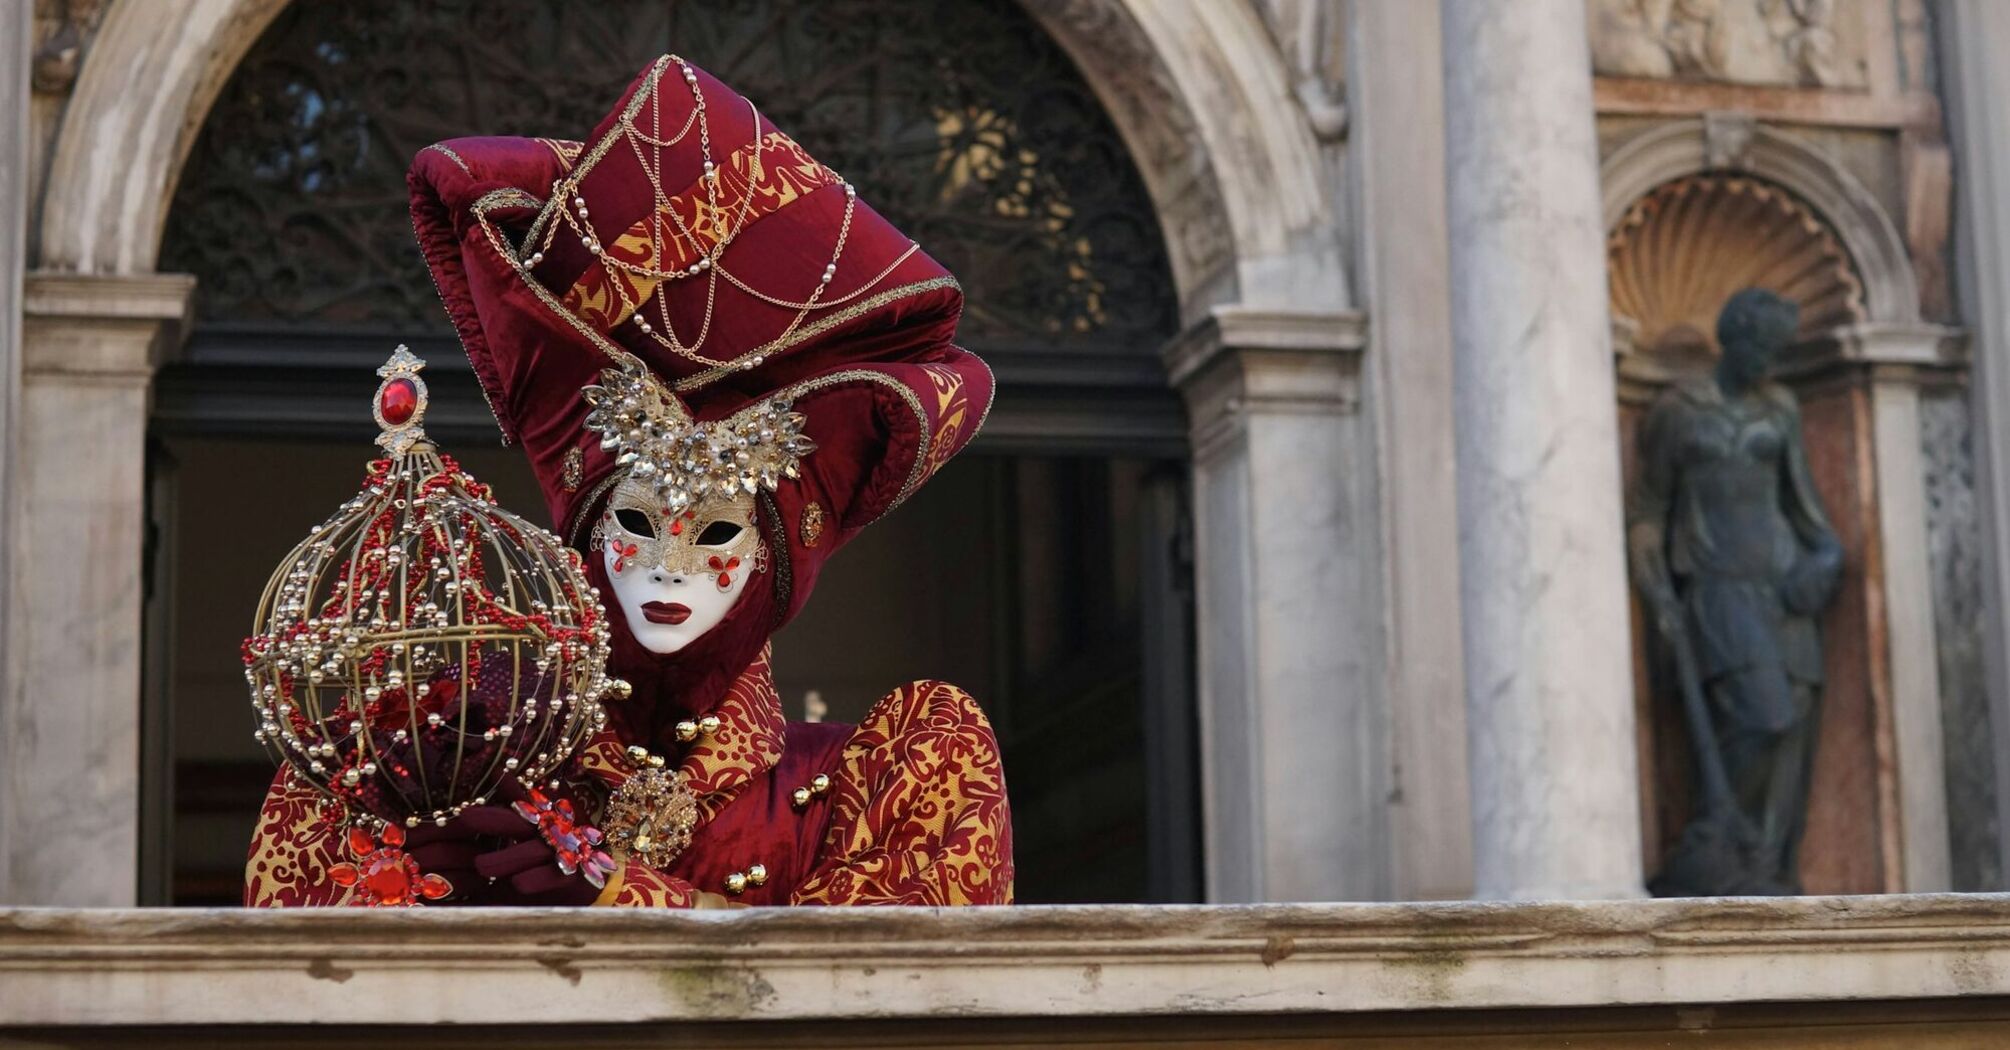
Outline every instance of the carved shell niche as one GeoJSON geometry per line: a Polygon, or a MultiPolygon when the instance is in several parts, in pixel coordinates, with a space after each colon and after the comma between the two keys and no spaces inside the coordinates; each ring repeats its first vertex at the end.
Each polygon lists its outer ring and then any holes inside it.
{"type": "Polygon", "coordinates": [[[1637,349],[1653,354],[1686,358],[1716,355],[1715,325],[1718,313],[1732,294],[1747,287],[1763,287],[1800,305],[1803,339],[1865,318],[1863,288],[1850,257],[1828,225],[1791,193],[1767,182],[1743,176],[1694,175],[1663,184],[1636,201],[1608,236],[1608,270],[1612,313],[1638,322],[1637,349]]]}

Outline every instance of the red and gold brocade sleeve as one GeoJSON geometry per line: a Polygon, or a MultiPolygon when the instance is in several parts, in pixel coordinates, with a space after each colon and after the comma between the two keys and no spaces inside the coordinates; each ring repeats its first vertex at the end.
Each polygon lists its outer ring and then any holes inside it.
{"type": "Polygon", "coordinates": [[[686,908],[699,907],[702,894],[687,881],[657,871],[641,861],[630,857],[622,857],[620,868],[609,880],[602,893],[592,904],[596,907],[655,907],[686,908]]]}
{"type": "MultiPolygon", "coordinates": [[[[350,904],[356,888],[340,886],[330,875],[330,868],[345,861],[342,812],[325,796],[294,777],[289,768],[280,768],[258,819],[247,859],[244,904],[248,907],[299,907],[340,906],[350,904]]],[[[685,881],[662,874],[634,859],[627,859],[594,905],[622,907],[704,907],[704,895],[685,881]]]]}
{"type": "Polygon", "coordinates": [[[331,906],[347,904],[355,888],[338,885],[329,875],[329,868],[344,861],[343,822],[340,811],[328,797],[295,777],[289,767],[280,767],[258,818],[247,858],[243,905],[250,907],[331,906]]]}
{"type": "Polygon", "coordinates": [[[1011,903],[1013,878],[1010,817],[997,741],[987,720],[968,693],[945,683],[923,680],[889,694],[873,708],[846,745],[834,775],[831,824],[820,861],[790,899],[795,904],[967,905],[1011,903]]]}

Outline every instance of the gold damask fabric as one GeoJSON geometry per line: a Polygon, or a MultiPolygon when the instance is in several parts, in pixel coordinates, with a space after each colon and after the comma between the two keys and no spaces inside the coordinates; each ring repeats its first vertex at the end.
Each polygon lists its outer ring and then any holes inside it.
{"type": "MultiPolygon", "coordinates": [[[[813,856],[787,869],[804,873],[798,885],[770,898],[796,904],[1006,904],[1012,900],[1011,826],[997,744],[989,723],[968,693],[945,683],[924,680],[884,696],[849,736],[830,769],[829,821],[813,856]]],[[[247,863],[245,901],[248,906],[325,906],[351,903],[353,890],[335,884],[328,871],[345,860],[341,809],[282,769],[259,818],[247,863]]],[[[721,719],[720,730],[695,743],[679,764],[698,795],[700,828],[738,803],[759,805],[757,785],[769,790],[786,736],[765,652],[732,686],[715,712],[721,719]]],[[[626,858],[597,904],[622,907],[702,907],[729,903],[715,891],[626,858]]],[[[635,769],[621,742],[608,732],[586,746],[581,766],[595,812],[635,769]]],[[[777,834],[786,840],[791,829],[751,820],[742,835],[777,834]]]]}
{"type": "Polygon", "coordinates": [[[834,783],[835,801],[822,864],[792,895],[791,903],[933,905],[1010,904],[1013,878],[1009,809],[995,735],[970,694],[948,683],[922,681],[889,694],[877,703],[846,744],[834,783]]]}

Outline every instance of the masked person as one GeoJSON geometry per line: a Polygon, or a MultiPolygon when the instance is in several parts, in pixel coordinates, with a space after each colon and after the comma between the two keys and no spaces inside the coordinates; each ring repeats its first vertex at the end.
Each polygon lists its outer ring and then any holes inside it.
{"type": "MultiPolygon", "coordinates": [[[[951,343],[963,301],[955,279],[743,98],[683,59],[667,55],[646,68],[586,141],[470,137],[427,147],[410,170],[415,229],[433,276],[504,435],[528,454],[559,534],[582,551],[613,625],[611,672],[631,684],[573,774],[411,835],[411,855],[455,884],[454,900],[488,903],[649,905],[1009,903],[1012,884],[1011,825],[995,736],[973,699],[945,682],[918,681],[886,694],[857,726],[785,722],[769,666],[769,638],[803,607],[826,560],[858,531],[901,503],[971,439],[988,410],[994,381],[981,360],[951,343]],[[546,816],[560,802],[605,834],[617,864],[612,874],[565,869],[546,816]]],[[[311,791],[280,774],[260,821],[247,872],[248,905],[331,904],[348,898],[324,873],[343,858],[311,791]]]]}

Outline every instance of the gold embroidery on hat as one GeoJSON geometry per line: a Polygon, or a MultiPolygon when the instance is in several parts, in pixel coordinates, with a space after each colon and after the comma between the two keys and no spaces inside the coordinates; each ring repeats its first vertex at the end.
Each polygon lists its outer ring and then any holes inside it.
{"type": "Polygon", "coordinates": [[[562,474],[562,483],[565,491],[573,492],[578,490],[583,481],[583,470],[584,450],[578,447],[573,447],[567,451],[563,459],[562,474]]]}
{"type": "Polygon", "coordinates": [[[823,533],[826,517],[824,508],[817,501],[811,501],[805,505],[802,512],[800,526],[801,541],[806,548],[813,548],[817,546],[823,533]]]}

